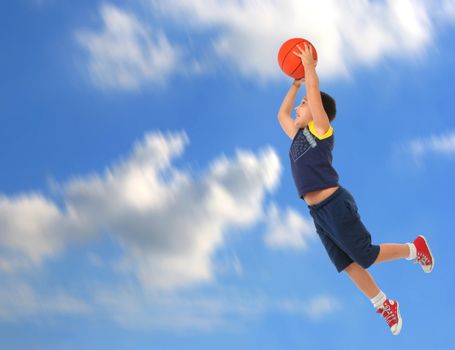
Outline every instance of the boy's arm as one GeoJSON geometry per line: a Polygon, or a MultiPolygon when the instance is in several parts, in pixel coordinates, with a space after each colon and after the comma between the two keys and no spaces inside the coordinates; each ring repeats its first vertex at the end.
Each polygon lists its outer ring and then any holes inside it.
{"type": "Polygon", "coordinates": [[[298,129],[295,125],[294,121],[291,116],[292,109],[294,104],[297,93],[301,85],[302,80],[295,80],[291,86],[282,103],[279,110],[278,115],[278,119],[281,126],[285,133],[292,139],[293,139],[298,130],[298,129]]]}
{"type": "Polygon", "coordinates": [[[300,58],[304,67],[308,103],[314,122],[314,126],[319,135],[323,135],[330,129],[330,121],[324,109],[319,88],[319,79],[315,69],[315,62],[313,56],[311,47],[305,43],[303,50],[298,44],[297,47],[299,51],[293,53],[300,58]]]}

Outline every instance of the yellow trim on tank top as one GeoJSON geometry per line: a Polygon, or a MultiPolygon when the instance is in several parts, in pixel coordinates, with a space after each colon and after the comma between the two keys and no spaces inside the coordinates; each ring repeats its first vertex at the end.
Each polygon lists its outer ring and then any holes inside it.
{"type": "Polygon", "coordinates": [[[308,123],[308,127],[311,133],[321,140],[329,137],[332,136],[333,132],[333,128],[331,125],[328,131],[323,135],[322,136],[317,133],[314,126],[314,120],[312,120],[308,123]]]}

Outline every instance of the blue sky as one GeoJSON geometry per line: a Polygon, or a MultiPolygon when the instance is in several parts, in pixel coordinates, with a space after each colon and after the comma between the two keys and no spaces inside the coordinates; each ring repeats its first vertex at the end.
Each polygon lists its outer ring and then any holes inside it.
{"type": "Polygon", "coordinates": [[[126,1],[86,1],[20,0],[0,4],[0,76],[0,160],[0,347],[7,349],[233,349],[343,349],[446,348],[453,325],[450,292],[454,286],[451,258],[455,157],[455,125],[450,104],[453,94],[455,1],[328,1],[322,4],[312,1],[126,1]],[[345,273],[337,274],[316,234],[306,204],[298,198],[291,176],[288,155],[290,141],[278,124],[276,113],[291,82],[280,70],[275,58],[281,43],[292,36],[309,38],[318,50],[320,86],[337,99],[338,115],[332,125],[335,132],[334,165],[340,176],[340,183],[354,194],[361,216],[376,244],[410,242],[420,233],[428,237],[437,265],[429,276],[418,266],[404,260],[374,265],[369,270],[386,295],[400,301],[404,327],[397,338],[345,273]]]}

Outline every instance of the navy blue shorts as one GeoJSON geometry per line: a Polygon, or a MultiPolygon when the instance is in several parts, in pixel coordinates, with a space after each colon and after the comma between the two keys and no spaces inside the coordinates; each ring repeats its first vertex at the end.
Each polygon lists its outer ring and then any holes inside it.
{"type": "Polygon", "coordinates": [[[341,185],[335,192],[321,202],[314,205],[308,205],[312,217],[318,234],[331,260],[339,273],[353,262],[355,262],[366,269],[372,265],[378,256],[380,248],[379,245],[375,245],[371,244],[371,236],[369,232],[363,224],[358,213],[358,209],[352,194],[341,185]]]}

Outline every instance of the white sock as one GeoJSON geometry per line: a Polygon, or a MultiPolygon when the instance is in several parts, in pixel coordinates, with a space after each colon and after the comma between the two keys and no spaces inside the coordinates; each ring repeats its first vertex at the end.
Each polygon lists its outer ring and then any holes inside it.
{"type": "Polygon", "coordinates": [[[405,243],[409,246],[410,252],[409,256],[405,259],[407,260],[412,260],[416,258],[416,248],[414,244],[412,243],[405,243]]]}
{"type": "Polygon", "coordinates": [[[379,294],[371,299],[370,299],[373,305],[376,309],[380,307],[386,300],[387,299],[385,294],[380,290],[379,294]]]}

